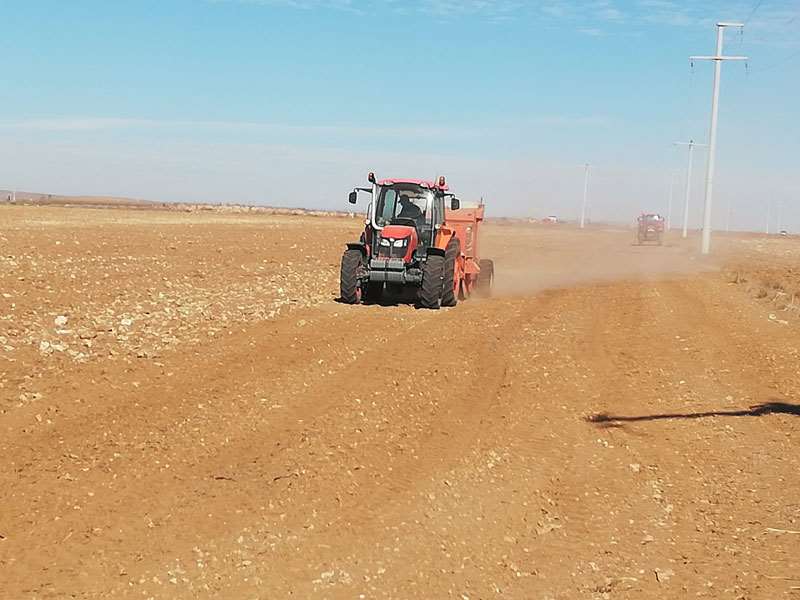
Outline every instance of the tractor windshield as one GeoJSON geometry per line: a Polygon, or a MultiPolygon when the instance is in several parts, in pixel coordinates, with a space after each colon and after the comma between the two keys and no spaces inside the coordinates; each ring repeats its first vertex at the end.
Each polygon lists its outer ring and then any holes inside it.
{"type": "Polygon", "coordinates": [[[412,221],[419,233],[424,233],[432,224],[432,207],[433,193],[429,190],[414,184],[397,184],[389,186],[381,186],[375,209],[375,216],[376,224],[380,227],[391,224],[408,224],[412,221]]]}

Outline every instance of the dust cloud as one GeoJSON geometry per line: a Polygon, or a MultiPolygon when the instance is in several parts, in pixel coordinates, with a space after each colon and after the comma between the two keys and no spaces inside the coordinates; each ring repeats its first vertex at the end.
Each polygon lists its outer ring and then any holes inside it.
{"type": "Polygon", "coordinates": [[[494,296],[529,295],[543,290],[606,281],[659,279],[717,269],[719,264],[698,255],[695,239],[682,240],[679,232],[673,231],[665,237],[663,245],[636,245],[633,229],[592,227],[582,230],[569,226],[560,226],[488,223],[482,232],[481,257],[494,260],[496,273],[494,296]]]}

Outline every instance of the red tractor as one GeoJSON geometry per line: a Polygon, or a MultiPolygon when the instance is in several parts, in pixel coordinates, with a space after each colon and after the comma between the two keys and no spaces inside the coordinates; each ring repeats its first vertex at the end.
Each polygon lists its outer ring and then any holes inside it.
{"type": "Polygon", "coordinates": [[[637,244],[641,245],[647,242],[654,242],[662,246],[662,238],[665,228],[665,223],[664,219],[661,215],[649,213],[642,213],[637,219],[637,244]]]}
{"type": "Polygon", "coordinates": [[[459,200],[450,192],[443,176],[434,181],[391,179],[378,181],[369,173],[370,188],[355,188],[349,195],[349,203],[356,204],[359,192],[371,194],[364,231],[359,242],[348,244],[341,263],[340,296],[344,303],[379,302],[385,296],[414,301],[421,307],[435,309],[441,306],[455,306],[459,299],[465,299],[475,292],[489,296],[494,276],[493,261],[478,259],[478,229],[484,218],[483,203],[470,208],[462,208],[459,200]]]}

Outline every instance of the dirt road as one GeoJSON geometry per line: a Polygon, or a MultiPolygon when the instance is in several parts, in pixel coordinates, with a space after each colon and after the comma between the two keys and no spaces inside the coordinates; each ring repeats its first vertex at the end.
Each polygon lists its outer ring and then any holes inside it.
{"type": "Polygon", "coordinates": [[[492,225],[485,246],[498,263],[498,296],[435,312],[407,307],[344,306],[335,302],[337,257],[358,223],[343,219],[302,219],[17,208],[0,210],[3,249],[0,335],[0,598],[686,598],[800,598],[800,459],[800,319],[777,298],[791,289],[769,283],[796,276],[797,241],[731,237],[719,240],[720,258],[706,263],[676,239],[661,248],[633,248],[631,232],[492,225]]]}

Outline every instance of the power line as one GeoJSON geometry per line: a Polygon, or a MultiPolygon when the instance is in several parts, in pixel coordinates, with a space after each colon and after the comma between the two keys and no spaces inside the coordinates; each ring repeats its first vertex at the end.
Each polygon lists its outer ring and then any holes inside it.
{"type": "Polygon", "coordinates": [[[800,55],[800,50],[798,50],[785,57],[763,68],[755,70],[757,74],[762,72],[771,70],[788,62],[794,58],[800,55]]]}
{"type": "Polygon", "coordinates": [[[764,0],[758,0],[747,19],[743,22],[745,26],[752,18],[758,10],[762,4],[764,0]]]}

